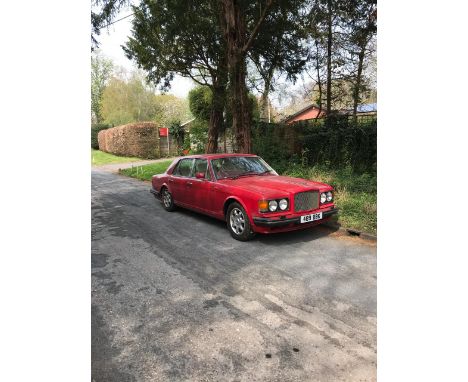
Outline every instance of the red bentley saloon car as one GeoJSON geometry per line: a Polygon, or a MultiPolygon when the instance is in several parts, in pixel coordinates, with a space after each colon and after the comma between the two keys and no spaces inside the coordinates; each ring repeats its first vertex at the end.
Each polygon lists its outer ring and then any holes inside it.
{"type": "Polygon", "coordinates": [[[327,221],[331,215],[337,213],[333,200],[333,188],[329,185],[299,178],[280,176],[259,156],[248,154],[207,154],[182,157],[174,160],[165,173],[152,176],[152,192],[161,202],[166,211],[173,211],[178,206],[199,212],[227,222],[227,226],[232,236],[237,240],[246,241],[253,237],[255,233],[283,232],[307,228],[327,221]]]}

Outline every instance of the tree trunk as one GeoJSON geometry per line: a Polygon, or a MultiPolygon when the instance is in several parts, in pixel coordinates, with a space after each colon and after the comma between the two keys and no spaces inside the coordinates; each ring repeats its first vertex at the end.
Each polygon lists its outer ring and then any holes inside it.
{"type": "Polygon", "coordinates": [[[264,87],[263,92],[261,97],[260,106],[261,107],[260,112],[260,118],[263,120],[268,119],[268,123],[270,121],[268,117],[269,115],[269,94],[271,87],[271,83],[273,76],[274,71],[274,67],[272,66],[269,70],[267,74],[264,78],[264,87]]]}
{"type": "Polygon", "coordinates": [[[328,29],[327,34],[327,89],[326,110],[328,116],[331,111],[331,104],[332,92],[331,88],[332,84],[332,7],[331,0],[328,0],[327,3],[327,24],[328,29]]]}
{"type": "Polygon", "coordinates": [[[319,110],[316,119],[320,118],[322,114],[323,102],[323,90],[320,72],[320,65],[319,52],[318,41],[315,42],[316,46],[316,55],[317,53],[316,60],[317,81],[319,95],[318,98],[318,102],[319,110]]]}
{"type": "Polygon", "coordinates": [[[245,20],[237,2],[233,0],[224,0],[225,22],[225,34],[227,46],[227,53],[229,73],[229,80],[231,93],[230,102],[232,117],[232,127],[236,143],[235,151],[238,152],[250,153],[250,112],[248,102],[247,91],[245,83],[245,58],[242,49],[246,42],[246,37],[245,20]]]}
{"type": "Polygon", "coordinates": [[[225,86],[212,86],[213,99],[212,108],[210,114],[209,126],[208,133],[208,141],[206,149],[206,153],[216,153],[218,150],[218,141],[219,131],[222,130],[223,120],[223,115],[225,103],[225,93],[226,91],[225,86]]]}
{"type": "Polygon", "coordinates": [[[246,23],[244,11],[241,7],[240,1],[232,0],[223,0],[224,20],[223,25],[227,49],[227,53],[231,98],[232,126],[236,142],[236,152],[251,153],[251,109],[245,80],[246,74],[246,65],[245,58],[247,53],[251,47],[255,38],[258,34],[261,26],[272,4],[273,0],[267,0],[259,18],[249,37],[247,35],[246,23]]]}
{"type": "Polygon", "coordinates": [[[365,53],[366,44],[364,42],[361,46],[361,49],[358,56],[358,68],[356,77],[356,81],[353,93],[353,118],[356,122],[357,110],[358,105],[360,102],[360,92],[361,88],[362,76],[363,65],[365,53]]]}
{"type": "Polygon", "coordinates": [[[230,81],[232,94],[231,99],[232,127],[235,138],[236,145],[235,150],[236,152],[247,153],[251,153],[251,133],[250,129],[251,117],[250,103],[248,97],[247,89],[245,83],[246,64],[244,60],[236,60],[230,71],[230,81]]]}

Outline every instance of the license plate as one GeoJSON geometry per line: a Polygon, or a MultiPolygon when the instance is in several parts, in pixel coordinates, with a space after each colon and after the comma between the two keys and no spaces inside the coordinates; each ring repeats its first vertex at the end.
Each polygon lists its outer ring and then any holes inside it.
{"type": "Polygon", "coordinates": [[[306,215],[301,216],[300,221],[302,223],[307,223],[322,219],[322,212],[318,212],[320,213],[317,213],[306,215]]]}

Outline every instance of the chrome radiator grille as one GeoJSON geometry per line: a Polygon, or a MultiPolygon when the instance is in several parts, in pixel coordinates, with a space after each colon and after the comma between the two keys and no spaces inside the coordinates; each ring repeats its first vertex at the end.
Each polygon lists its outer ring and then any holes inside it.
{"type": "Polygon", "coordinates": [[[317,209],[319,205],[319,196],[317,191],[307,191],[305,192],[297,193],[294,197],[294,207],[296,212],[317,209]]]}

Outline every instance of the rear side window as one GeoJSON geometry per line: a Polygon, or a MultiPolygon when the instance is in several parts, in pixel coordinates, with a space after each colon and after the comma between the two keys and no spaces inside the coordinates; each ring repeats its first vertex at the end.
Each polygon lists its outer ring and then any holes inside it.
{"type": "Polygon", "coordinates": [[[197,173],[204,173],[205,175],[205,179],[211,179],[210,172],[208,167],[208,163],[206,159],[196,159],[195,162],[194,166],[194,170],[193,175],[195,175],[197,173]]]}
{"type": "Polygon", "coordinates": [[[178,164],[175,169],[173,173],[173,175],[178,176],[189,177],[191,174],[193,159],[182,159],[178,164]]]}

